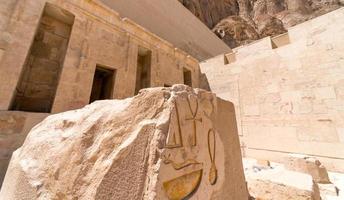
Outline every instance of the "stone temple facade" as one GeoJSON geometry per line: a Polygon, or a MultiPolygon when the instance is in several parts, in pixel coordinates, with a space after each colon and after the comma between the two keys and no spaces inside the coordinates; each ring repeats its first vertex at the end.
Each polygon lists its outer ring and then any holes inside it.
{"type": "Polygon", "coordinates": [[[80,108],[96,100],[105,99],[121,99],[133,96],[141,89],[149,87],[164,86],[170,86],[177,83],[182,83],[197,88],[199,84],[200,70],[197,60],[128,19],[120,17],[116,12],[97,1],[83,0],[37,0],[33,1],[17,0],[0,0],[0,9],[0,183],[5,172],[12,152],[20,146],[31,128],[50,114],[80,108]]]}

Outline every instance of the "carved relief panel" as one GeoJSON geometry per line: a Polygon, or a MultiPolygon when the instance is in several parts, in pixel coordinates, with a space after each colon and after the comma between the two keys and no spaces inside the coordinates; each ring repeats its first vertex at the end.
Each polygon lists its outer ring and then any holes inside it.
{"type": "Polygon", "coordinates": [[[157,199],[211,199],[212,192],[219,188],[222,183],[221,173],[222,174],[223,168],[217,166],[223,166],[223,153],[221,153],[223,148],[215,127],[213,123],[213,114],[216,108],[216,97],[207,93],[198,93],[200,94],[185,95],[181,98],[174,99],[174,106],[171,113],[170,120],[170,124],[166,140],[165,149],[162,155],[162,164],[159,175],[160,187],[160,192],[157,199]],[[203,95],[203,98],[198,97],[203,95]]]}

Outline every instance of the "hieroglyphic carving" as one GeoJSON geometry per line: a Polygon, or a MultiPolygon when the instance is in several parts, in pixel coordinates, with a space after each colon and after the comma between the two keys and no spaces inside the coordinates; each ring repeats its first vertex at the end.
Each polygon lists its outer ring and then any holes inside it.
{"type": "Polygon", "coordinates": [[[188,120],[192,120],[193,122],[193,138],[192,145],[195,146],[197,145],[197,137],[196,130],[197,132],[196,122],[199,121],[197,122],[202,122],[202,118],[196,118],[198,111],[198,109],[199,105],[197,99],[196,102],[196,108],[195,112],[193,112],[190,101],[189,97],[187,98],[188,106],[192,115],[192,117],[190,118],[185,119],[188,120]]]}
{"type": "MultiPolygon", "coordinates": [[[[194,102],[193,96],[188,96],[187,98],[180,102],[174,101],[174,109],[170,115],[171,123],[176,123],[176,126],[170,126],[169,133],[166,143],[166,149],[170,149],[170,151],[165,151],[162,157],[163,163],[171,166],[174,170],[179,171],[179,170],[183,173],[191,170],[191,173],[187,173],[174,179],[163,182],[163,187],[169,199],[183,199],[193,193],[201,183],[204,164],[202,162],[196,161],[200,158],[197,154],[191,153],[190,149],[198,149],[201,144],[197,140],[198,137],[203,137],[207,139],[207,148],[205,145],[209,154],[210,161],[210,165],[208,178],[210,185],[216,184],[218,176],[217,167],[215,163],[216,143],[216,132],[211,122],[211,116],[215,108],[212,100],[214,99],[199,102],[196,97],[194,102]],[[188,121],[192,122],[191,131],[187,133],[184,126],[182,130],[181,124],[185,125],[188,121]],[[198,123],[206,123],[208,132],[203,132],[203,129],[198,129],[198,123]],[[180,116],[180,107],[182,104],[188,111],[186,113],[182,112],[183,116],[180,116]],[[190,141],[184,141],[187,137],[190,141]],[[181,152],[182,157],[178,156],[181,152]],[[201,134],[204,133],[204,136],[197,134],[201,134]],[[206,117],[204,121],[202,117],[206,117]],[[184,120],[182,124],[180,120],[184,120]],[[198,172],[194,170],[198,168],[198,172]],[[182,134],[187,134],[186,136],[182,134]]],[[[207,157],[203,158],[207,160],[207,157]]]]}
{"type": "Polygon", "coordinates": [[[89,44],[87,39],[84,39],[82,42],[81,46],[79,62],[78,66],[80,69],[83,68],[87,68],[87,66],[86,61],[89,55],[90,50],[89,49],[89,44]]]}
{"type": "Polygon", "coordinates": [[[203,99],[210,104],[206,104],[203,109],[203,113],[206,118],[210,120],[211,120],[211,116],[215,109],[214,107],[215,107],[213,102],[213,98],[209,99],[205,99],[207,100],[203,99]]]}
{"type": "Polygon", "coordinates": [[[184,175],[168,181],[164,182],[163,185],[164,189],[166,192],[168,199],[173,200],[181,200],[187,197],[195,191],[201,182],[203,170],[202,169],[184,175]]]}
{"type": "MultiPolygon", "coordinates": [[[[210,171],[209,172],[209,181],[211,185],[214,185],[216,183],[217,179],[217,170],[215,162],[216,148],[216,133],[212,126],[208,132],[207,137],[208,151],[211,163],[210,171]]],[[[215,107],[213,103],[213,99],[211,99],[209,100],[210,104],[207,104],[206,108],[203,111],[204,116],[208,119],[211,120],[211,115],[214,111],[215,107]]]]}
{"type": "Polygon", "coordinates": [[[166,164],[171,164],[172,166],[175,170],[179,170],[189,166],[191,165],[202,164],[197,161],[193,159],[188,159],[181,163],[177,163],[173,161],[169,158],[169,156],[164,155],[163,162],[166,164]]]}
{"type": "Polygon", "coordinates": [[[166,148],[174,148],[183,147],[182,131],[181,129],[179,113],[177,103],[178,102],[174,101],[175,109],[176,118],[177,120],[178,132],[176,135],[175,131],[171,132],[169,135],[168,140],[167,138],[166,148]]]}
{"type": "MultiPolygon", "coordinates": [[[[182,132],[180,122],[180,118],[178,108],[176,101],[174,102],[175,108],[176,116],[178,128],[178,134],[177,134],[174,132],[170,133],[168,139],[167,138],[166,148],[174,148],[183,147],[182,132]]],[[[190,112],[192,116],[191,118],[186,118],[185,120],[189,121],[192,120],[193,122],[193,129],[192,146],[196,146],[197,144],[197,135],[196,131],[197,131],[196,123],[198,122],[202,122],[202,118],[198,118],[196,117],[198,113],[199,105],[198,101],[196,99],[196,107],[195,112],[193,112],[190,101],[189,97],[188,96],[187,101],[190,112]]]]}
{"type": "Polygon", "coordinates": [[[85,23],[85,30],[84,28],[85,32],[85,36],[88,36],[92,30],[93,26],[93,21],[88,19],[87,19],[85,23]]]}
{"type": "Polygon", "coordinates": [[[129,33],[126,33],[127,40],[126,43],[127,44],[126,53],[127,57],[125,67],[125,71],[127,72],[129,68],[130,63],[129,59],[131,58],[130,52],[131,48],[131,37],[129,33]]]}
{"type": "Polygon", "coordinates": [[[90,47],[89,43],[88,38],[89,35],[92,30],[93,25],[93,21],[88,19],[84,22],[83,21],[84,31],[84,38],[82,41],[80,51],[80,56],[78,66],[78,68],[87,68],[87,65],[86,60],[87,60],[90,53],[90,47]]]}
{"type": "Polygon", "coordinates": [[[87,39],[84,39],[81,46],[81,58],[87,58],[89,54],[89,44],[87,39]]]}
{"type": "MultiPolygon", "coordinates": [[[[203,171],[201,168],[200,170],[189,173],[163,183],[163,186],[169,200],[170,199],[183,199],[189,195],[196,190],[200,183],[203,171]]],[[[167,139],[166,146],[167,149],[185,149],[183,139],[182,129],[181,127],[179,110],[178,106],[177,101],[174,101],[174,112],[171,113],[170,119],[174,119],[174,115],[177,123],[177,130],[171,130],[167,139]]],[[[178,162],[172,159],[170,154],[164,154],[162,157],[164,164],[171,164],[174,170],[180,170],[190,166],[199,165],[203,164],[192,158],[185,158],[182,162],[178,162]]],[[[191,106],[189,98],[187,98],[188,103],[192,116],[192,118],[184,120],[192,120],[197,121],[196,116],[198,112],[198,103],[197,101],[196,112],[193,112],[191,106]]],[[[192,144],[186,143],[186,145],[191,147],[196,145],[196,130],[194,124],[193,140],[192,144]]]]}
{"type": "Polygon", "coordinates": [[[159,47],[158,45],[157,49],[156,53],[157,51],[156,56],[156,63],[159,64],[160,62],[160,58],[159,60],[160,54],[159,47]]]}
{"type": "Polygon", "coordinates": [[[211,162],[211,167],[209,173],[209,181],[211,185],[214,185],[216,183],[217,177],[217,170],[215,162],[216,143],[216,141],[215,131],[212,129],[211,129],[208,131],[208,147],[209,155],[211,162]],[[213,143],[211,146],[211,135],[213,139],[213,143]]]}

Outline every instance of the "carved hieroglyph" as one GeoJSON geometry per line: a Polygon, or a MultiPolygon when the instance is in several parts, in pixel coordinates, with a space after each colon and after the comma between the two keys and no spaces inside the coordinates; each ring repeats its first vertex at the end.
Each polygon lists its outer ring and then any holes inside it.
{"type": "Polygon", "coordinates": [[[186,197],[192,193],[199,185],[202,177],[202,171],[204,170],[198,170],[174,179],[163,183],[164,188],[169,199],[173,200],[177,200],[182,199],[186,197]]]}
{"type": "Polygon", "coordinates": [[[215,132],[212,128],[208,133],[208,146],[209,154],[211,162],[211,166],[209,174],[209,181],[212,185],[216,183],[217,177],[217,171],[215,162],[215,158],[216,144],[215,132]]]}
{"type": "Polygon", "coordinates": [[[166,142],[165,151],[162,157],[164,164],[170,166],[178,175],[162,182],[164,191],[168,199],[175,200],[184,199],[193,195],[201,184],[203,178],[211,185],[215,185],[218,175],[215,161],[216,147],[216,131],[212,125],[210,117],[214,111],[214,105],[212,99],[201,99],[203,102],[202,107],[196,94],[192,95],[189,94],[183,98],[177,99],[174,100],[174,108],[171,114],[170,121],[171,119],[168,135],[166,142]],[[208,179],[203,177],[203,173],[208,173],[208,179]],[[205,158],[204,156],[204,152],[208,154],[205,158]]]}

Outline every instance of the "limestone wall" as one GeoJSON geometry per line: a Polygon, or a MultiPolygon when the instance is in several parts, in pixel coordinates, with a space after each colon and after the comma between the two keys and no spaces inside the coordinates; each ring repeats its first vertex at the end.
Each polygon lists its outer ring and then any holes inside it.
{"type": "Polygon", "coordinates": [[[344,167],[344,25],[343,21],[344,8],[335,11],[289,29],[289,34],[275,38],[265,38],[252,44],[234,49],[234,54],[222,55],[201,63],[201,71],[206,74],[211,90],[221,97],[235,103],[242,145],[246,156],[276,160],[281,158],[288,153],[301,153],[316,156],[330,169],[343,171],[344,167]]]}
{"type": "MultiPolygon", "coordinates": [[[[54,113],[82,107],[88,104],[96,65],[106,66],[108,68],[116,70],[116,77],[113,94],[113,98],[124,98],[134,95],[135,87],[137,58],[139,46],[152,51],[151,72],[151,87],[176,84],[183,83],[183,67],[188,68],[192,73],[193,86],[198,87],[199,68],[196,60],[184,52],[175,48],[169,43],[161,39],[128,19],[122,18],[115,12],[98,1],[74,0],[59,1],[55,0],[37,0],[33,1],[17,0],[0,0],[1,7],[0,30],[0,111],[9,109],[25,62],[27,62],[29,51],[46,2],[70,12],[75,17],[70,38],[62,68],[52,109],[54,113]]],[[[52,57],[55,52],[51,48],[47,53],[52,57]]]]}

